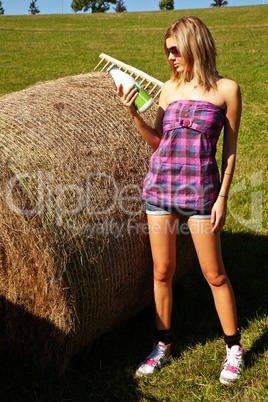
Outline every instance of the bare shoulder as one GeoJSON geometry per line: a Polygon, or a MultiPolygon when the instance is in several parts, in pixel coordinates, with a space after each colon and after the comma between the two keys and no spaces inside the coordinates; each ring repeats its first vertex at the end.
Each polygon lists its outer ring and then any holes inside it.
{"type": "Polygon", "coordinates": [[[166,89],[170,88],[174,88],[175,84],[176,85],[174,81],[170,79],[168,80],[164,83],[163,88],[167,88],[166,89]]]}
{"type": "Polygon", "coordinates": [[[176,85],[174,81],[170,80],[169,80],[165,82],[162,88],[162,91],[161,91],[164,95],[168,95],[172,92],[173,92],[176,87],[176,85]]]}
{"type": "Polygon", "coordinates": [[[225,98],[223,99],[228,99],[239,96],[240,98],[240,89],[239,84],[235,81],[230,79],[224,78],[219,79],[219,80],[217,84],[218,92],[225,98]]]}
{"type": "MultiPolygon", "coordinates": [[[[218,88],[218,93],[220,93],[225,105],[226,127],[230,126],[235,127],[234,131],[238,132],[239,122],[241,117],[242,109],[242,101],[240,89],[239,84],[233,80],[222,78],[217,82],[218,88]]],[[[227,130],[224,132],[226,133],[229,131],[227,130]]]]}
{"type": "Polygon", "coordinates": [[[169,80],[165,82],[162,88],[159,101],[159,105],[165,110],[168,105],[168,100],[170,96],[174,91],[176,87],[176,85],[173,80],[169,80]]]}

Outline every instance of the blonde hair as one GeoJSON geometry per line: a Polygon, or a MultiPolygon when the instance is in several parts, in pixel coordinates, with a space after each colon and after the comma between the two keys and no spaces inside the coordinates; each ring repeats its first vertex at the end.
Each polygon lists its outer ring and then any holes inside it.
{"type": "Polygon", "coordinates": [[[216,68],[216,63],[217,51],[214,40],[207,26],[197,17],[183,17],[172,24],[167,30],[165,36],[165,52],[171,71],[171,79],[180,85],[191,80],[194,76],[197,80],[198,84],[202,86],[207,91],[213,88],[216,89],[216,82],[218,78],[218,72],[216,68]],[[184,59],[187,68],[182,73],[178,73],[172,63],[168,60],[169,54],[166,44],[166,39],[171,37],[176,39],[179,52],[184,59]]]}

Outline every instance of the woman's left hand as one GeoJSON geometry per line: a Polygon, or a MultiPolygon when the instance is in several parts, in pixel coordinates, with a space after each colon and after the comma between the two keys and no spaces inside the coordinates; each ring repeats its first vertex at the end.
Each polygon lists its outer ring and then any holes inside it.
{"type": "Polygon", "coordinates": [[[217,233],[222,229],[225,223],[226,218],[227,204],[227,198],[222,197],[218,196],[217,200],[213,206],[211,214],[211,220],[212,232],[217,233]]]}

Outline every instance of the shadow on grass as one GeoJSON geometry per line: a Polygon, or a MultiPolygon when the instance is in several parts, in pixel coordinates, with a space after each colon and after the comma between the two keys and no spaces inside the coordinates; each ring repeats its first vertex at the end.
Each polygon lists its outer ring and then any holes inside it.
{"type": "MultiPolygon", "coordinates": [[[[67,371],[60,377],[52,372],[43,374],[37,373],[28,362],[3,354],[0,370],[0,402],[68,402],[72,401],[79,402],[87,401],[91,402],[128,402],[141,400],[155,402],[159,401],[140,394],[134,375],[135,368],[140,361],[151,348],[151,337],[153,326],[153,307],[149,306],[138,315],[120,325],[96,341],[91,348],[80,353],[72,361],[67,371]]],[[[251,320],[264,317],[267,313],[268,299],[268,283],[267,266],[268,256],[267,237],[248,234],[239,234],[223,233],[222,237],[223,253],[225,265],[236,295],[237,305],[240,325],[245,330],[251,320]]],[[[175,356],[179,356],[186,347],[222,337],[222,333],[214,307],[210,290],[199,270],[186,274],[174,288],[173,328],[174,332],[174,348],[175,356]]],[[[252,366],[265,349],[268,342],[267,327],[261,337],[256,341],[246,355],[246,366],[252,366]]]]}
{"type": "Polygon", "coordinates": [[[250,367],[254,366],[255,362],[261,357],[261,359],[264,353],[268,348],[268,330],[267,327],[261,337],[256,340],[250,350],[245,353],[245,366],[249,368],[250,367]]]}

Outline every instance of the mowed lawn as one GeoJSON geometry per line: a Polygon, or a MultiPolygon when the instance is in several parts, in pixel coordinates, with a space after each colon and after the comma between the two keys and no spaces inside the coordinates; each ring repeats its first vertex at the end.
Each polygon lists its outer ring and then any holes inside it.
{"type": "Polygon", "coordinates": [[[219,51],[218,68],[221,75],[238,81],[241,87],[243,99],[243,113],[239,138],[236,170],[230,195],[227,224],[222,236],[224,260],[237,297],[238,310],[242,332],[242,341],[246,349],[246,369],[242,379],[233,388],[226,388],[218,382],[221,361],[224,357],[224,347],[220,328],[208,288],[198,271],[188,275],[174,288],[174,355],[172,363],[151,379],[137,379],[133,375],[140,360],[151,348],[151,332],[153,325],[152,306],[108,333],[73,361],[65,374],[59,378],[52,373],[40,374],[26,362],[15,360],[3,351],[0,372],[0,401],[14,402],[117,401],[230,402],[264,402],[268,400],[268,320],[267,316],[268,298],[268,250],[267,163],[268,159],[267,130],[267,12],[268,6],[228,7],[221,9],[183,10],[145,13],[48,15],[0,17],[0,95],[21,90],[35,83],[71,75],[83,74],[92,71],[99,60],[98,56],[102,52],[140,69],[160,80],[164,81],[169,78],[169,70],[163,53],[163,36],[168,25],[181,16],[192,15],[200,17],[209,27],[215,39],[219,51]]]}

